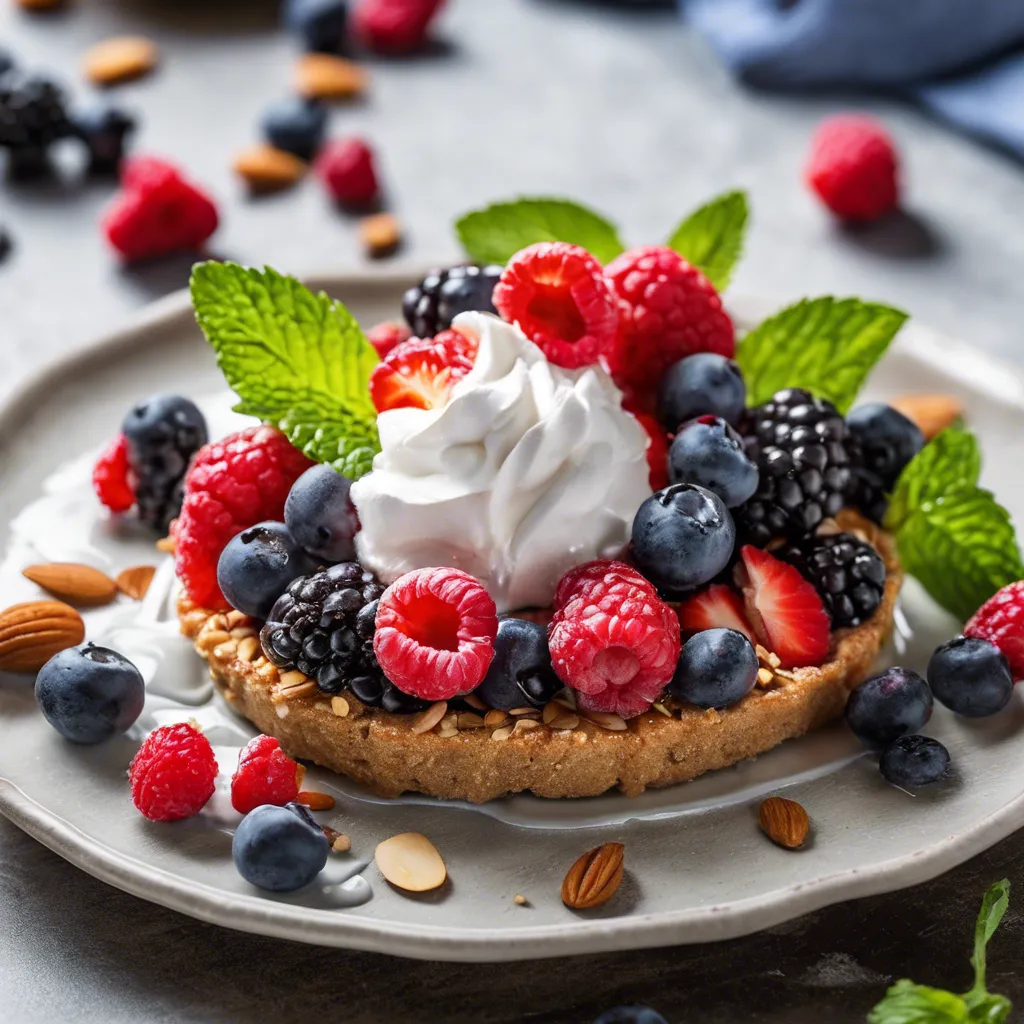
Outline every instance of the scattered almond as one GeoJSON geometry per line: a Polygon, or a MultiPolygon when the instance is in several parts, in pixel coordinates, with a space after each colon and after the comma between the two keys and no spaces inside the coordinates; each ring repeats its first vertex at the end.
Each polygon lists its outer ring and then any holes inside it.
{"type": "Polygon", "coordinates": [[[335,799],[328,794],[313,791],[300,791],[296,798],[298,802],[306,806],[312,810],[330,810],[334,808],[335,804],[335,799]]]}
{"type": "Polygon", "coordinates": [[[340,853],[349,852],[351,849],[351,840],[347,835],[341,834],[336,837],[331,844],[331,848],[333,852],[340,853]]]}
{"type": "Polygon", "coordinates": [[[348,701],[342,696],[338,695],[331,698],[331,709],[334,715],[338,717],[347,717],[350,712],[350,706],[348,701]]]}
{"type": "Polygon", "coordinates": [[[424,835],[417,833],[402,833],[384,841],[376,847],[375,860],[379,870],[386,880],[403,891],[422,892],[435,889],[443,885],[447,877],[446,867],[437,849],[424,835]]]}
{"type": "Polygon", "coordinates": [[[399,222],[393,214],[382,213],[364,218],[360,221],[359,228],[360,239],[367,255],[372,258],[380,258],[392,254],[398,247],[401,241],[402,233],[399,222]]]}
{"type": "Polygon", "coordinates": [[[344,58],[320,53],[309,53],[300,58],[295,67],[295,85],[298,92],[307,99],[332,100],[349,100],[365,92],[368,82],[367,72],[362,66],[344,58]]]}
{"type": "Polygon", "coordinates": [[[142,600],[148,591],[156,571],[155,566],[143,565],[125,568],[118,574],[115,581],[119,590],[127,596],[136,600],[142,600]]]}
{"type": "Polygon", "coordinates": [[[796,849],[803,845],[808,835],[810,824],[806,810],[799,803],[785,798],[769,797],[760,806],[758,813],[758,822],[763,831],[777,844],[788,849],[796,849]]]}
{"type": "Polygon", "coordinates": [[[0,612],[0,670],[12,672],[37,672],[53,655],[83,642],[86,628],[80,614],[67,604],[55,601],[34,601],[16,604],[0,612]]]}
{"type": "Polygon", "coordinates": [[[964,408],[962,402],[952,395],[934,393],[932,394],[913,394],[898,397],[890,402],[892,406],[912,421],[921,429],[927,442],[964,415],[964,408]]]}
{"type": "Polygon", "coordinates": [[[520,906],[524,906],[528,904],[527,898],[521,894],[515,894],[513,901],[516,905],[520,906]]]}
{"type": "Polygon", "coordinates": [[[236,155],[233,166],[236,173],[242,177],[253,192],[267,192],[281,190],[295,185],[304,176],[308,164],[292,154],[266,144],[257,144],[242,151],[236,155]]]}
{"type": "Polygon", "coordinates": [[[433,729],[440,723],[447,713],[447,703],[439,700],[413,718],[410,728],[414,734],[420,734],[428,732],[433,729]]]}
{"type": "Polygon", "coordinates": [[[584,854],[571,867],[562,884],[561,897],[564,904],[574,909],[589,909],[605,903],[614,895],[622,880],[624,867],[624,848],[621,843],[607,843],[584,854]]]}
{"type": "Polygon", "coordinates": [[[145,76],[156,67],[159,59],[159,50],[155,43],[147,38],[139,36],[122,36],[110,38],[96,44],[87,51],[83,59],[83,73],[89,81],[98,86],[110,86],[145,76]]]}
{"type": "Polygon", "coordinates": [[[113,600],[118,592],[118,584],[103,572],[90,566],[77,563],[49,563],[25,567],[22,572],[24,576],[58,598],[74,605],[93,606],[106,604],[113,600]]]}

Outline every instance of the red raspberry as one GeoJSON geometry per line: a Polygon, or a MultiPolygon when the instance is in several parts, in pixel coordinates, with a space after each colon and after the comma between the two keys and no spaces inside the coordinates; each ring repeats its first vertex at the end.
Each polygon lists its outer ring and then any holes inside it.
{"type": "Polygon", "coordinates": [[[135,494],[129,479],[129,468],[127,442],[123,434],[119,434],[102,453],[94,466],[92,479],[95,492],[102,504],[115,513],[127,512],[135,503],[135,494]]]}
{"type": "Polygon", "coordinates": [[[395,347],[384,360],[374,368],[369,381],[370,396],[378,412],[404,407],[423,409],[439,408],[445,405],[455,384],[469,373],[473,367],[477,345],[477,341],[456,330],[447,330],[430,339],[412,339],[395,347]]]}
{"type": "Polygon", "coordinates": [[[561,242],[545,242],[529,246],[512,257],[493,291],[492,301],[505,320],[516,323],[531,340],[539,346],[551,362],[570,369],[596,363],[613,347],[619,327],[619,314],[615,298],[603,276],[601,266],[593,256],[581,247],[561,242]]]}
{"type": "Polygon", "coordinates": [[[734,328],[717,292],[702,272],[692,266],[674,251],[665,247],[652,246],[630,250],[616,258],[606,269],[606,276],[622,305],[622,327],[618,342],[607,357],[608,367],[618,385],[626,391],[635,393],[640,404],[647,403],[667,369],[682,358],[700,352],[713,352],[732,357],[735,351],[734,328]]]}
{"type": "Polygon", "coordinates": [[[842,218],[853,221],[871,221],[890,213],[898,205],[898,158],[892,139],[880,123],[870,117],[851,115],[839,115],[827,119],[820,125],[814,137],[805,173],[806,181],[832,212],[842,218]]]}
{"type": "Polygon", "coordinates": [[[656,417],[649,414],[635,411],[632,414],[648,434],[647,459],[649,467],[649,483],[652,491],[659,491],[669,485],[668,465],[669,447],[668,437],[656,417]]]}
{"type": "Polygon", "coordinates": [[[964,635],[987,640],[996,645],[1004,655],[1009,663],[1014,681],[1024,680],[1024,580],[1004,586],[978,610],[965,627],[964,635]]]}
{"type": "Polygon", "coordinates": [[[206,194],[184,179],[174,166],[153,158],[135,158],[126,162],[122,174],[123,190],[103,218],[103,229],[108,241],[125,259],[134,260],[153,258],[177,251],[197,250],[213,234],[218,225],[218,212],[213,202],[206,194]]]}
{"type": "Polygon", "coordinates": [[[266,426],[254,426],[199,449],[185,478],[182,510],[173,528],[176,545],[176,570],[189,596],[196,604],[209,609],[224,609],[228,607],[217,583],[216,573],[219,556],[229,540],[244,529],[264,520],[282,520],[285,500],[294,481],[313,464],[276,429],[266,426]]]}
{"type": "Polygon", "coordinates": [[[581,709],[616,713],[627,719],[647,710],[672,678],[681,650],[679,623],[673,609],[654,594],[648,584],[642,587],[619,571],[611,572],[604,582],[592,582],[580,588],[555,617],[550,630],[549,640],[553,669],[562,681],[577,692],[577,701],[581,709]]]}
{"type": "Polygon", "coordinates": [[[556,615],[572,600],[590,590],[595,584],[610,583],[620,581],[649,590],[652,596],[656,596],[656,589],[638,570],[622,561],[600,559],[578,565],[566,572],[559,582],[553,598],[553,605],[556,615]]]}
{"type": "Polygon", "coordinates": [[[430,701],[446,700],[457,695],[472,692],[483,679],[493,657],[498,624],[495,603],[481,583],[466,573],[454,568],[426,568],[407,573],[391,584],[380,599],[375,621],[374,652],[387,678],[403,692],[430,701]]]}
{"type": "Polygon", "coordinates": [[[354,207],[369,207],[378,199],[380,192],[373,151],[363,139],[353,137],[331,141],[323,147],[314,164],[314,170],[327,187],[332,197],[339,203],[354,207]]]}
{"type": "Polygon", "coordinates": [[[424,42],[431,22],[443,6],[445,0],[363,0],[352,14],[352,30],[356,36],[372,49],[385,53],[401,53],[413,50],[424,42]]]}
{"type": "Polygon", "coordinates": [[[147,818],[154,821],[173,821],[197,815],[213,794],[218,767],[210,742],[192,722],[160,727],[146,738],[130,765],[129,776],[133,804],[147,818]]]}
{"type": "Polygon", "coordinates": [[[380,358],[384,359],[399,345],[409,340],[412,336],[410,329],[406,325],[396,322],[383,322],[371,328],[367,335],[368,339],[376,350],[380,358]]]}
{"type": "Polygon", "coordinates": [[[244,814],[263,804],[272,804],[282,806],[297,799],[301,780],[306,770],[283,752],[277,739],[266,735],[259,735],[251,740],[240,752],[237,768],[231,780],[231,802],[235,810],[244,814]]]}

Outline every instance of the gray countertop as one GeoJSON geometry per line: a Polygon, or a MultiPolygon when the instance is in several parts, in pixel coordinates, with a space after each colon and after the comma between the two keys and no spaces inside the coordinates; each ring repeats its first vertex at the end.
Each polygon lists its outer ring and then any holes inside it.
{"type": "MultiPolygon", "coordinates": [[[[684,212],[714,193],[736,185],[749,189],[755,214],[748,250],[733,287],[787,298],[828,292],[878,298],[1007,359],[1020,360],[1024,317],[1024,169],[1010,159],[954,135],[910,107],[878,98],[857,103],[884,115],[906,158],[907,214],[882,226],[854,231],[835,227],[806,193],[799,176],[810,132],[823,114],[850,104],[841,97],[805,99],[747,93],[729,79],[708,49],[665,8],[637,11],[563,0],[451,0],[436,47],[418,60],[374,63],[367,102],[334,114],[333,131],[363,133],[378,145],[390,203],[409,232],[399,262],[415,267],[456,257],[450,219],[464,209],[516,193],[568,195],[608,213],[634,242],[661,240],[684,212]]],[[[638,1000],[658,1007],[672,1023],[860,1021],[889,978],[907,973],[922,982],[967,987],[971,922],[985,885],[1005,874],[1024,881],[1024,841],[1014,837],[944,878],[907,892],[832,908],[762,935],[725,944],[497,967],[409,963],[229,933],[158,908],[94,882],[0,819],[0,1018],[6,1021],[352,1021],[588,1022],[607,1005],[638,1000]]],[[[143,119],[137,148],[175,158],[222,203],[223,226],[213,242],[215,254],[298,273],[359,267],[354,222],[335,212],[312,180],[292,193],[250,202],[229,170],[233,152],[253,139],[258,111],[288,88],[292,46],[276,27],[275,4],[261,0],[203,3],[193,0],[81,0],[61,16],[27,17],[12,4],[0,6],[0,37],[26,64],[59,73],[85,98],[76,63],[87,44],[115,31],[140,31],[160,40],[166,58],[159,74],[118,93],[143,119]]],[[[62,180],[0,187],[0,219],[15,235],[16,250],[0,270],[0,399],[47,360],[125,322],[145,303],[185,284],[189,260],[174,259],[132,270],[120,268],[102,244],[96,225],[110,186],[79,180],[69,152],[62,180]]],[[[1024,1001],[1024,981],[1010,971],[1024,946],[1021,914],[1013,909],[992,950],[991,987],[1024,1001]]]]}

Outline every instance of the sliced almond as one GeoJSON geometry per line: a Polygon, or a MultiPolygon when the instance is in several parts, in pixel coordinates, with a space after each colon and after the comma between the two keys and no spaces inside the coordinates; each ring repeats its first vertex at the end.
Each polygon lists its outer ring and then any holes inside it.
{"type": "Polygon", "coordinates": [[[12,672],[36,672],[53,656],[61,651],[79,644],[85,639],[85,625],[80,614],[67,604],[55,601],[36,601],[16,604],[0,612],[0,670],[12,672]]]}
{"type": "Polygon", "coordinates": [[[493,730],[489,738],[493,741],[505,741],[509,739],[513,732],[514,727],[510,725],[493,730]]]}
{"type": "Polygon", "coordinates": [[[457,717],[457,728],[460,730],[470,730],[484,727],[485,724],[483,716],[472,712],[460,712],[457,717]]]}
{"type": "Polygon", "coordinates": [[[529,718],[520,718],[514,723],[513,732],[519,734],[543,727],[540,722],[529,718]]]}
{"type": "Polygon", "coordinates": [[[760,806],[758,813],[758,822],[763,831],[777,844],[788,849],[796,849],[802,846],[806,839],[810,828],[809,816],[803,806],[795,801],[779,797],[768,797],[760,806]]]}
{"type": "Polygon", "coordinates": [[[368,74],[362,66],[352,61],[328,54],[318,53],[308,53],[299,59],[295,68],[295,85],[298,92],[307,99],[332,100],[349,100],[364,93],[368,84],[368,74]]]}
{"type": "Polygon", "coordinates": [[[156,571],[156,567],[148,565],[131,566],[123,570],[118,574],[115,581],[119,590],[127,596],[136,600],[142,600],[148,591],[156,571]]]}
{"type": "Polygon", "coordinates": [[[622,880],[624,869],[624,846],[620,843],[608,843],[587,852],[575,862],[564,879],[561,890],[562,902],[574,909],[589,909],[605,903],[614,895],[622,880]]]}
{"type": "Polygon", "coordinates": [[[578,715],[567,711],[560,714],[547,723],[549,727],[554,730],[572,730],[577,728],[580,723],[580,719],[578,715]]]}
{"type": "Polygon", "coordinates": [[[338,717],[347,717],[350,712],[350,706],[348,700],[342,696],[338,695],[331,698],[330,706],[333,714],[338,717]]]}
{"type": "Polygon", "coordinates": [[[922,432],[927,442],[962,417],[964,413],[963,403],[957,397],[947,394],[933,393],[931,394],[913,394],[901,396],[890,402],[891,406],[899,411],[917,425],[922,432]]]}
{"type": "Polygon", "coordinates": [[[443,885],[447,877],[446,867],[437,849],[424,835],[417,833],[402,833],[380,843],[375,850],[375,861],[383,877],[396,887],[409,892],[422,892],[435,889],[443,885]]]}
{"type": "Polygon", "coordinates": [[[359,234],[366,255],[372,258],[380,258],[393,254],[398,248],[402,239],[402,229],[399,221],[392,213],[382,213],[363,218],[359,224],[359,234]]]}
{"type": "Polygon", "coordinates": [[[489,706],[473,693],[470,693],[463,698],[465,702],[475,709],[482,712],[486,712],[489,710],[489,706]]]}
{"type": "Polygon", "coordinates": [[[335,799],[328,794],[313,791],[300,791],[295,800],[313,810],[330,810],[334,808],[335,804],[335,799]]]}
{"type": "Polygon", "coordinates": [[[413,719],[410,727],[413,734],[420,734],[428,732],[433,729],[440,723],[447,713],[447,703],[440,700],[418,714],[413,719]]]}
{"type": "Polygon", "coordinates": [[[627,730],[628,726],[625,720],[620,716],[614,713],[609,713],[594,711],[580,711],[584,718],[603,729],[610,731],[623,731],[627,730]]]}
{"type": "Polygon", "coordinates": [[[55,563],[28,566],[21,572],[24,576],[56,597],[68,603],[83,606],[96,606],[110,603],[118,593],[118,584],[106,574],[94,567],[78,563],[55,563]]]}
{"type": "Polygon", "coordinates": [[[98,86],[110,86],[142,77],[154,70],[159,61],[159,49],[153,41],[141,36],[123,36],[110,38],[96,44],[87,51],[83,59],[83,73],[89,81],[98,86]]]}
{"type": "Polygon", "coordinates": [[[487,728],[498,728],[508,723],[509,717],[507,712],[496,709],[487,712],[484,718],[484,723],[487,728]]]}
{"type": "Polygon", "coordinates": [[[233,165],[236,173],[243,178],[253,192],[265,192],[276,191],[291,187],[300,181],[306,172],[308,164],[292,154],[266,144],[257,144],[237,153],[233,165]]]}
{"type": "Polygon", "coordinates": [[[236,657],[241,661],[247,663],[252,663],[260,651],[260,644],[258,639],[255,635],[244,638],[239,641],[236,653],[236,657]]]}

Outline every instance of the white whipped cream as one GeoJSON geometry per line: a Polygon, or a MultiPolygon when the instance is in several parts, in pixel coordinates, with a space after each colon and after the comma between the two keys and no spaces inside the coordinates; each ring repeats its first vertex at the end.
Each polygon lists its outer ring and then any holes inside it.
{"type": "Polygon", "coordinates": [[[482,580],[501,611],[549,604],[559,578],[568,568],[593,558],[617,556],[628,542],[635,512],[650,493],[646,455],[647,435],[634,418],[622,409],[622,394],[601,367],[572,371],[554,366],[518,328],[485,313],[464,313],[454,323],[480,337],[479,351],[472,371],[454,387],[446,407],[430,410],[404,408],[386,411],[377,418],[382,448],[370,472],[354,484],[351,494],[362,523],[356,542],[359,559],[386,583],[411,570],[435,565],[456,566],[482,580]]]}

